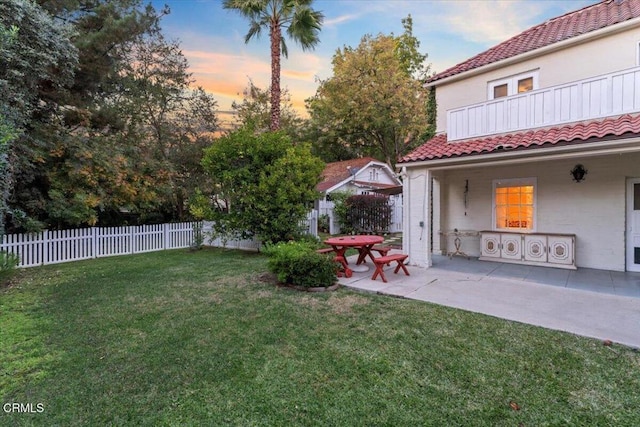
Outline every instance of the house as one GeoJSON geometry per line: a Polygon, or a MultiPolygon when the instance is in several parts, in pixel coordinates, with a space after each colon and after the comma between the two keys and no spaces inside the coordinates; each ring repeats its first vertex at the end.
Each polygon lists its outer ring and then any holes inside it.
{"type": "MultiPolygon", "coordinates": [[[[401,190],[401,182],[393,171],[387,164],[370,157],[327,163],[322,174],[322,180],[316,187],[323,197],[318,201],[317,208],[320,214],[329,216],[330,233],[335,234],[339,232],[338,226],[333,221],[333,209],[334,205],[330,198],[332,193],[368,194],[381,192],[390,195],[390,202],[400,210],[402,206],[402,192],[393,190],[401,190]]],[[[402,213],[393,213],[391,231],[402,231],[401,225],[402,213]]]]}
{"type": "Polygon", "coordinates": [[[404,227],[403,250],[410,255],[410,263],[429,267],[434,253],[456,253],[498,261],[570,268],[584,267],[620,271],[640,271],[640,0],[606,0],[544,22],[430,78],[426,85],[435,88],[438,108],[436,135],[399,161],[404,189],[404,227]]]}

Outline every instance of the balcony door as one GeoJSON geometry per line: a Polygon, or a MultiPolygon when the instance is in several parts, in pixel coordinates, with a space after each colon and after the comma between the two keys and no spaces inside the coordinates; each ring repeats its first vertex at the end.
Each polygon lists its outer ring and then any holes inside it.
{"type": "Polygon", "coordinates": [[[635,178],[627,180],[627,234],[626,238],[627,242],[627,258],[626,267],[627,271],[640,272],[640,178],[635,178]]]}

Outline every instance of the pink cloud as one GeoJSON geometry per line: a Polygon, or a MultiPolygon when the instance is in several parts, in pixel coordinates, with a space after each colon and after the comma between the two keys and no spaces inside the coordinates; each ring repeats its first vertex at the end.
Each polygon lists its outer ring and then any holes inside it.
{"type": "MultiPolygon", "coordinates": [[[[250,79],[260,88],[266,88],[270,85],[271,73],[271,67],[270,62],[253,56],[194,50],[182,51],[190,64],[189,69],[196,81],[196,85],[202,86],[206,91],[214,95],[221,109],[226,110],[230,108],[233,101],[242,102],[242,92],[247,86],[250,79]]],[[[294,107],[302,115],[306,115],[304,100],[315,93],[316,84],[314,80],[321,62],[318,57],[308,54],[293,54],[288,59],[282,58],[281,85],[289,89],[294,107]]]]}

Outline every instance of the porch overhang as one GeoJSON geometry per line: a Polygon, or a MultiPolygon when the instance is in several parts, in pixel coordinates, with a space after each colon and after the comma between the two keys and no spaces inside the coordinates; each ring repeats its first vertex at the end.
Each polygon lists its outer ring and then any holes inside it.
{"type": "Polygon", "coordinates": [[[397,163],[397,168],[427,168],[433,170],[464,168],[471,166],[488,166],[518,164],[540,161],[590,157],[596,156],[617,154],[621,155],[640,151],[640,134],[632,137],[621,138],[619,137],[606,139],[596,138],[592,141],[582,141],[578,144],[569,143],[550,146],[525,147],[512,149],[506,148],[490,153],[480,153],[425,160],[397,163]]]}
{"type": "Polygon", "coordinates": [[[407,168],[419,167],[438,168],[466,167],[479,164],[503,164],[589,156],[595,156],[605,154],[621,154],[640,151],[640,114],[627,114],[600,120],[581,121],[564,125],[485,137],[466,139],[462,141],[449,141],[447,134],[438,134],[404,157],[396,164],[400,167],[407,168]]]}

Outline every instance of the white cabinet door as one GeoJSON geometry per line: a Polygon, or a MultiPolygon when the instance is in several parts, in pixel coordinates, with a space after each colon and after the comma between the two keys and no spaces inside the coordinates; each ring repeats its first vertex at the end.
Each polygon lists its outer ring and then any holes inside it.
{"type": "Polygon", "coordinates": [[[574,237],[568,236],[549,235],[547,238],[548,240],[548,263],[570,265],[574,264],[574,248],[575,246],[574,237]]]}
{"type": "Polygon", "coordinates": [[[560,268],[576,269],[575,260],[575,235],[548,234],[538,233],[531,234],[507,232],[485,232],[481,233],[481,260],[498,261],[519,264],[536,265],[560,268]]]}
{"type": "Polygon", "coordinates": [[[499,258],[501,254],[500,247],[500,234],[496,233],[482,233],[481,240],[481,256],[491,258],[499,258]]]}
{"type": "Polygon", "coordinates": [[[524,258],[526,261],[539,262],[547,262],[547,236],[543,235],[524,235],[524,246],[523,250],[524,254],[524,258]]]}
{"type": "Polygon", "coordinates": [[[519,234],[502,234],[501,239],[501,257],[505,259],[518,260],[522,260],[522,236],[519,234]]]}

